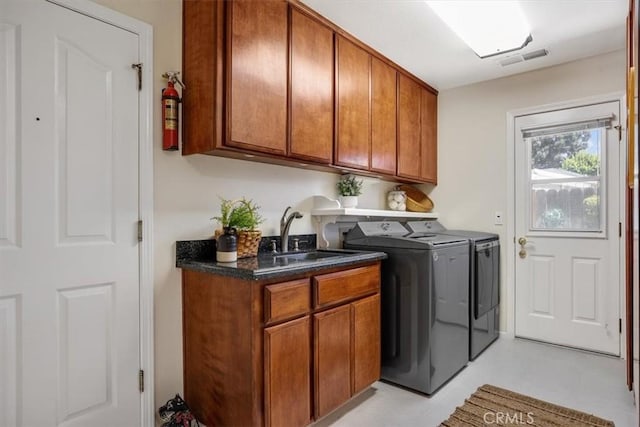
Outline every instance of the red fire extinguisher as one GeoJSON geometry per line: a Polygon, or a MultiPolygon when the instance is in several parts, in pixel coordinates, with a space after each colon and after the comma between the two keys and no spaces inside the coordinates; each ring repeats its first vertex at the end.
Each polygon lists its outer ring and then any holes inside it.
{"type": "Polygon", "coordinates": [[[178,150],[179,120],[179,105],[182,101],[178,92],[174,86],[176,82],[184,89],[184,84],[178,78],[179,72],[170,72],[163,73],[164,78],[168,79],[168,86],[162,90],[162,112],[163,134],[163,150],[168,150],[173,151],[178,150]]]}

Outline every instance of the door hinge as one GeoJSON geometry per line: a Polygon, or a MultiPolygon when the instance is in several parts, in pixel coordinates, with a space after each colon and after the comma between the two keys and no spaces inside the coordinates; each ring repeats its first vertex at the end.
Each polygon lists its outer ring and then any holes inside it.
{"type": "Polygon", "coordinates": [[[141,220],[138,221],[137,236],[138,242],[142,242],[143,238],[143,221],[141,220]]]}
{"type": "Polygon", "coordinates": [[[144,372],[143,370],[139,370],[139,378],[138,376],[139,384],[139,390],[141,393],[144,392],[144,372]]]}
{"type": "Polygon", "coordinates": [[[619,333],[622,334],[622,320],[623,319],[619,318],[619,333]]]}
{"type": "Polygon", "coordinates": [[[622,127],[621,125],[617,125],[613,127],[618,131],[618,135],[619,141],[620,143],[622,140],[622,127]]]}
{"type": "Polygon", "coordinates": [[[622,224],[623,223],[619,222],[619,228],[618,226],[619,232],[619,237],[622,237],[622,224]]]}
{"type": "Polygon", "coordinates": [[[137,74],[138,90],[141,91],[142,87],[142,68],[143,64],[141,63],[135,63],[131,65],[131,69],[132,68],[137,70],[137,74]]]}

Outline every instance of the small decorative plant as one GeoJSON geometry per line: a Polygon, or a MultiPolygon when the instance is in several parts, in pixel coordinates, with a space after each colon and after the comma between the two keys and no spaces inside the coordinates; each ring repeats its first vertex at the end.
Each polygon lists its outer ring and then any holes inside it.
{"type": "Polygon", "coordinates": [[[215,238],[217,239],[223,234],[232,233],[231,229],[237,230],[237,258],[243,258],[256,256],[258,251],[261,238],[261,231],[256,229],[264,220],[259,211],[260,207],[251,200],[244,198],[237,200],[231,200],[220,198],[221,202],[220,215],[210,218],[219,222],[225,230],[215,230],[215,238]]]}
{"type": "Polygon", "coordinates": [[[362,189],[363,181],[358,179],[352,175],[347,175],[342,178],[337,184],[338,191],[341,196],[358,196],[362,193],[362,189]]]}
{"type": "Polygon", "coordinates": [[[252,200],[248,200],[244,198],[237,200],[232,200],[221,198],[220,216],[216,216],[211,219],[219,222],[223,228],[234,228],[239,231],[244,230],[248,231],[255,230],[265,220],[259,213],[260,206],[256,205],[252,200]]]}

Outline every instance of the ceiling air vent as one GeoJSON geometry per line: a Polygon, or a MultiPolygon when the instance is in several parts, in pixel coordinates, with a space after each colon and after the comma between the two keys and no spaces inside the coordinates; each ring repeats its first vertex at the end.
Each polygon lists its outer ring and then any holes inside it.
{"type": "Polygon", "coordinates": [[[545,49],[541,49],[523,54],[518,54],[509,56],[498,61],[501,66],[506,66],[514,64],[521,62],[530,60],[548,55],[549,52],[545,49]]]}
{"type": "Polygon", "coordinates": [[[540,49],[538,50],[522,54],[522,56],[525,61],[533,59],[540,57],[547,56],[549,52],[545,49],[540,49]]]}
{"type": "Polygon", "coordinates": [[[499,61],[500,65],[505,66],[511,65],[516,63],[523,62],[523,60],[522,55],[518,54],[517,55],[513,55],[503,59],[499,61]]]}

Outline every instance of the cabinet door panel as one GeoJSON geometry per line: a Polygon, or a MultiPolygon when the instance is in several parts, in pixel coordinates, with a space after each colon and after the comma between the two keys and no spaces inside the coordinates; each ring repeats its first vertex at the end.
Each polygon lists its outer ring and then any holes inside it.
{"type": "Polygon", "coordinates": [[[396,129],[397,107],[397,82],[395,69],[372,56],[371,71],[371,170],[396,175],[396,129]]]}
{"type": "Polygon", "coordinates": [[[381,355],[380,342],[380,297],[377,293],[376,295],[357,301],[351,304],[352,308],[352,320],[353,330],[352,334],[353,344],[352,394],[355,394],[365,389],[380,378],[381,355]]]}
{"type": "Polygon", "coordinates": [[[422,170],[421,165],[421,114],[420,110],[421,106],[421,87],[413,80],[401,74],[400,73],[399,78],[398,133],[398,143],[397,147],[398,151],[398,175],[409,178],[420,179],[422,170]]]}
{"type": "Polygon", "coordinates": [[[437,183],[437,96],[428,90],[421,89],[421,129],[422,171],[421,175],[423,180],[433,183],[437,183]]]}
{"type": "Polygon", "coordinates": [[[369,98],[370,55],[365,51],[342,37],[337,37],[336,86],[337,130],[336,153],[336,164],[344,166],[362,169],[369,169],[370,145],[370,121],[369,98]]]}
{"type": "Polygon", "coordinates": [[[311,417],[311,379],[310,375],[311,359],[310,320],[308,316],[303,318],[265,329],[264,334],[265,382],[265,394],[266,426],[304,426],[310,423],[311,417]]]}
{"type": "Polygon", "coordinates": [[[229,1],[231,18],[230,29],[230,53],[228,57],[230,64],[230,114],[228,126],[230,133],[227,145],[278,154],[286,154],[287,122],[287,109],[288,33],[287,29],[288,15],[287,3],[283,1],[229,1]]]}
{"type": "Polygon", "coordinates": [[[308,158],[329,164],[332,160],[333,142],[333,72],[334,65],[333,31],[293,8],[291,14],[291,79],[290,83],[291,93],[291,132],[290,155],[304,159],[308,158]]]}
{"type": "Polygon", "coordinates": [[[351,312],[349,304],[314,315],[314,341],[315,363],[314,369],[315,389],[315,412],[316,418],[322,417],[349,399],[351,395],[350,356],[350,324],[351,312]]]}

